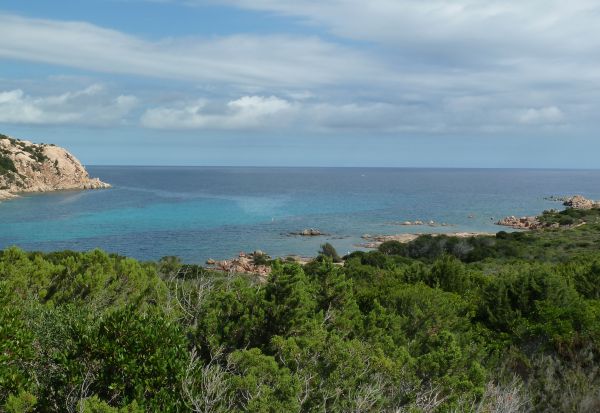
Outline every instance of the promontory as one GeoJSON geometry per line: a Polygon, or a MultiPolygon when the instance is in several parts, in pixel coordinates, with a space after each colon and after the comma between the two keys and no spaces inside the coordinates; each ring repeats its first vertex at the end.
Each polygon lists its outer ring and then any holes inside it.
{"type": "Polygon", "coordinates": [[[97,178],[91,178],[81,162],[65,149],[51,144],[36,144],[25,140],[21,140],[0,134],[0,200],[15,197],[18,193],[33,192],[44,192],[62,190],[101,189],[110,187],[110,185],[101,181],[97,178]]]}

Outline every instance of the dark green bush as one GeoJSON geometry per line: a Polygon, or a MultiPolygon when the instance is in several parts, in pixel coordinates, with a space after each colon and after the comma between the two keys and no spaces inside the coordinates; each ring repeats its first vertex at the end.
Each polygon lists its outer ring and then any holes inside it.
{"type": "Polygon", "coordinates": [[[391,255],[406,256],[407,252],[407,248],[406,244],[398,241],[390,240],[392,241],[386,241],[381,244],[378,248],[380,252],[386,255],[391,255]]]}
{"type": "Polygon", "coordinates": [[[321,248],[319,252],[319,255],[331,258],[333,261],[337,263],[342,262],[341,258],[334,247],[329,243],[321,244],[321,248]]]}
{"type": "MultiPolygon", "coordinates": [[[[13,247],[0,252],[0,410],[112,412],[165,411],[331,411],[419,411],[434,393],[444,396],[437,411],[470,411],[473,405],[488,411],[500,410],[499,399],[519,402],[525,411],[595,411],[600,389],[600,286],[600,225],[589,224],[575,228],[508,233],[471,238],[423,236],[408,244],[386,243],[378,251],[350,253],[342,266],[333,264],[334,248],[324,247],[320,257],[304,266],[274,260],[269,278],[217,275],[169,256],[157,263],[144,263],[98,251],[87,252],[27,253],[13,247]]],[[[596,210],[555,215],[590,222],[598,218],[596,210]]]]}

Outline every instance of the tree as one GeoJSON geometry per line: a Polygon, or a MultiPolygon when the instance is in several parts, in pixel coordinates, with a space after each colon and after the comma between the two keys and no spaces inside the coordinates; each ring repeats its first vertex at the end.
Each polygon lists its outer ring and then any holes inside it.
{"type": "Polygon", "coordinates": [[[333,262],[337,263],[342,262],[342,260],[334,247],[329,243],[326,243],[321,245],[319,253],[320,256],[330,257],[333,261],[333,262]]]}

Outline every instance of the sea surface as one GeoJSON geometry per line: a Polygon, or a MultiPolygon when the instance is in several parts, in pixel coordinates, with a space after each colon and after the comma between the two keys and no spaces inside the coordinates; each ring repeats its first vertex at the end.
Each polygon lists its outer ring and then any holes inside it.
{"type": "Polygon", "coordinates": [[[493,233],[506,228],[493,225],[499,218],[509,215],[532,215],[551,208],[561,208],[560,203],[544,199],[552,195],[580,194],[600,200],[600,170],[436,169],[374,168],[266,168],[244,167],[129,167],[97,166],[88,168],[90,174],[112,184],[112,190],[72,191],[26,195],[18,199],[0,203],[0,249],[13,245],[29,250],[49,251],[66,249],[83,250],[98,248],[144,260],[155,260],[168,255],[178,255],[186,262],[200,263],[209,258],[220,259],[232,257],[242,251],[262,250],[274,256],[293,254],[315,256],[320,244],[330,241],[341,254],[358,249],[363,234],[387,234],[472,231],[493,233]],[[398,222],[416,220],[452,224],[446,227],[400,226],[398,222]],[[330,235],[321,237],[290,236],[289,233],[312,227],[330,235]]]}

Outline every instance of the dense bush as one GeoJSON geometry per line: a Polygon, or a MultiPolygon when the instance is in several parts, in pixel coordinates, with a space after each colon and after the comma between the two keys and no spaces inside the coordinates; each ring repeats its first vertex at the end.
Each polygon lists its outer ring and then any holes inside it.
{"type": "MultiPolygon", "coordinates": [[[[385,242],[377,251],[352,253],[345,257],[344,266],[333,264],[339,258],[331,246],[324,245],[319,258],[303,267],[294,263],[271,261],[272,273],[266,281],[244,276],[230,276],[180,262],[176,257],[166,257],[154,265],[98,251],[83,252],[29,253],[13,248],[0,252],[0,410],[10,412],[105,412],[109,413],[169,411],[252,412],[393,412],[526,411],[593,412],[600,406],[600,275],[599,226],[588,224],[577,228],[525,233],[499,232],[496,236],[469,238],[423,236],[408,244],[385,242]]],[[[592,222],[589,214],[560,215],[592,222]]]]}
{"type": "Polygon", "coordinates": [[[324,243],[326,244],[321,245],[321,248],[319,252],[319,255],[331,258],[334,262],[338,263],[342,261],[338,253],[334,247],[329,243],[324,243]]]}

